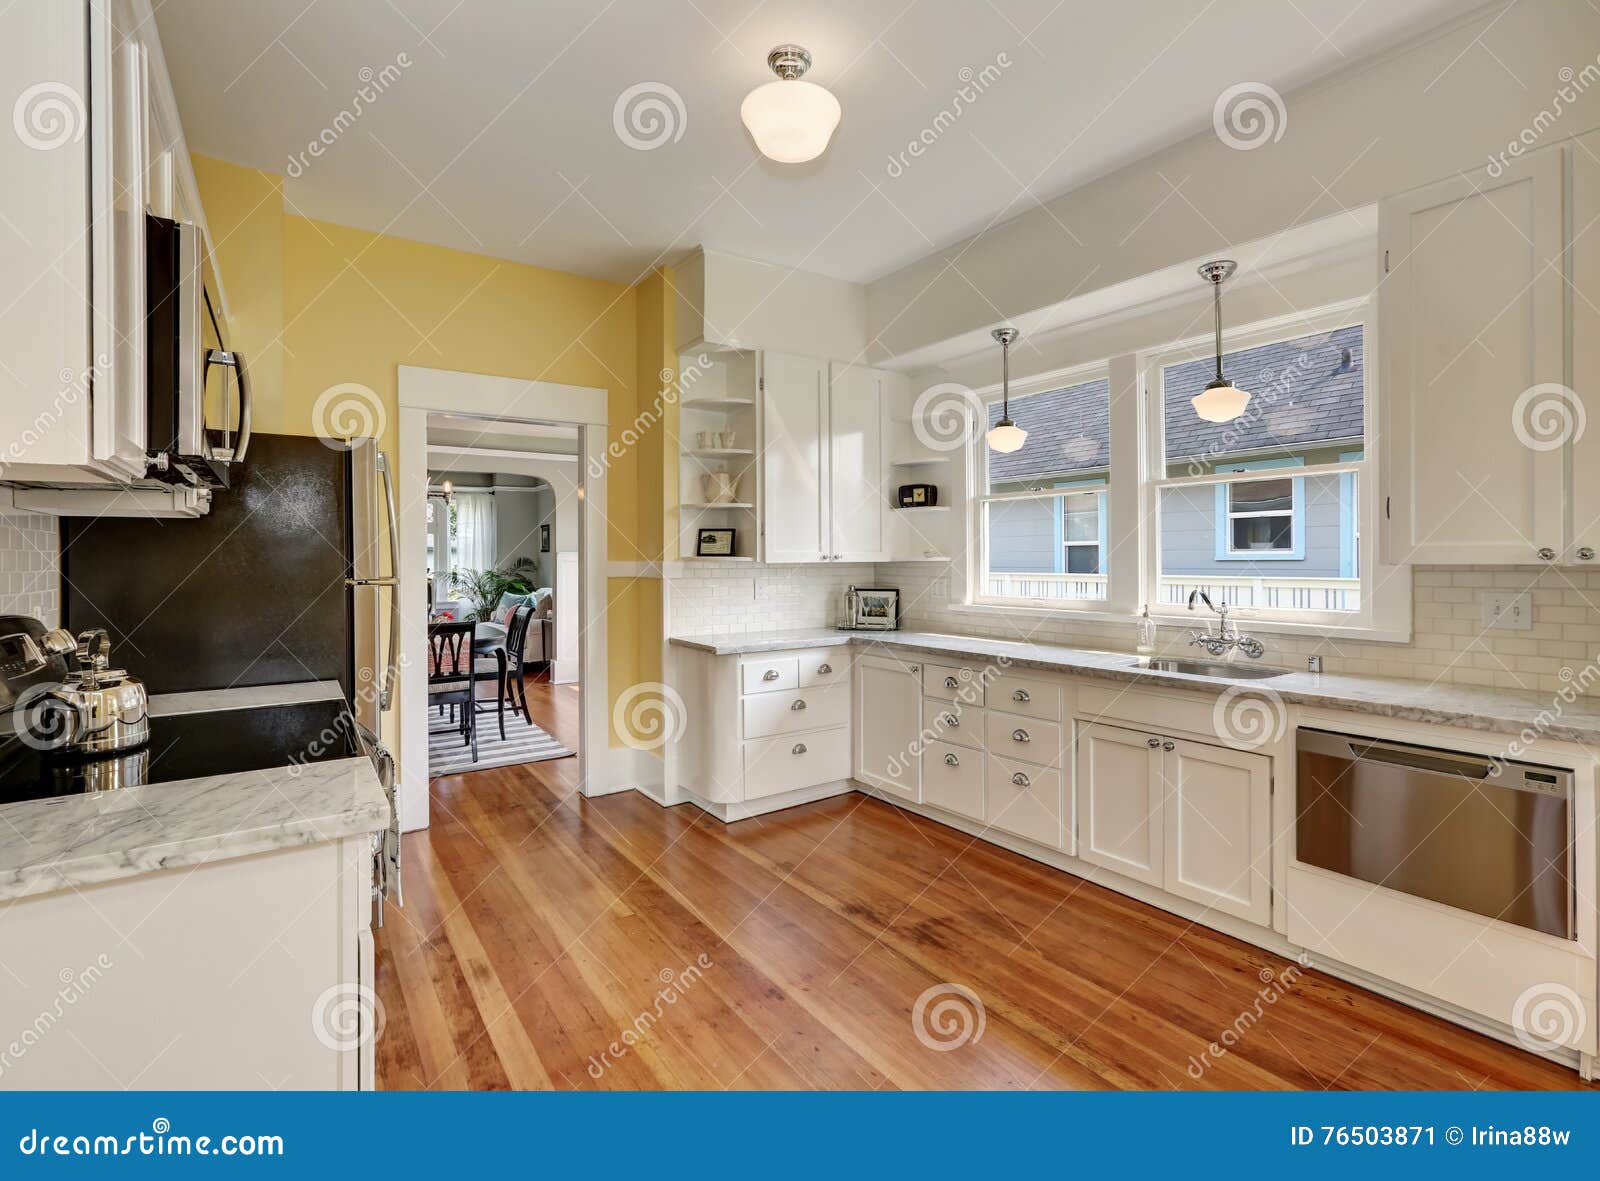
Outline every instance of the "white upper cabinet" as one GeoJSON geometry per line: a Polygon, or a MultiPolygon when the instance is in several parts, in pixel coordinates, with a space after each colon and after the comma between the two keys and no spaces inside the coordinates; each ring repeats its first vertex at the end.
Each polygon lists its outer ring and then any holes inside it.
{"type": "Polygon", "coordinates": [[[829,542],[827,488],[827,431],[828,399],[827,364],[822,360],[767,351],[763,357],[762,397],[765,440],[762,457],[764,560],[774,563],[808,563],[826,560],[829,542]]]}
{"type": "Polygon", "coordinates": [[[1563,147],[1525,156],[1492,176],[1481,170],[1390,198],[1380,209],[1380,247],[1387,270],[1380,287],[1381,399],[1386,410],[1387,556],[1392,563],[1509,564],[1559,560],[1566,545],[1564,485],[1568,446],[1558,419],[1573,412],[1565,399],[1563,147]]]}
{"type": "Polygon", "coordinates": [[[869,562],[887,559],[884,437],[883,422],[886,384],[895,378],[879,370],[770,351],[764,354],[762,474],[765,560],[772,563],[869,562]]]}
{"type": "Polygon", "coordinates": [[[6,178],[0,217],[17,232],[0,233],[0,356],[0,442],[0,475],[11,481],[58,486],[122,486],[145,475],[147,446],[145,216],[148,211],[200,221],[193,180],[147,0],[108,0],[103,4],[66,0],[17,0],[0,13],[0,74],[12,84],[14,133],[0,137],[0,174],[6,178]]]}
{"type": "Polygon", "coordinates": [[[880,370],[835,362],[831,367],[829,407],[829,489],[831,536],[829,552],[830,561],[873,562],[888,559],[885,537],[884,441],[883,414],[886,386],[891,376],[880,370]]]}
{"type": "Polygon", "coordinates": [[[1571,156],[1572,166],[1571,321],[1572,387],[1579,406],[1586,408],[1593,421],[1575,420],[1570,470],[1570,532],[1567,561],[1592,564],[1600,550],[1600,240],[1595,227],[1600,218],[1600,131],[1577,139],[1571,156]]]}

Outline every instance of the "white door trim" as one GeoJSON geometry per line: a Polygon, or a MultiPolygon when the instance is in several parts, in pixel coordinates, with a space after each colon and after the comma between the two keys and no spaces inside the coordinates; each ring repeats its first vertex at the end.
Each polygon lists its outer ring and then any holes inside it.
{"type": "Polygon", "coordinates": [[[582,618],[579,635],[581,795],[603,794],[610,781],[606,609],[606,464],[608,393],[602,389],[400,365],[398,379],[399,402],[397,484],[400,537],[400,772],[402,784],[402,828],[408,832],[429,825],[426,725],[411,724],[426,717],[426,519],[424,491],[427,483],[427,419],[430,412],[559,423],[580,427],[579,525],[581,533],[579,587],[582,618]]]}

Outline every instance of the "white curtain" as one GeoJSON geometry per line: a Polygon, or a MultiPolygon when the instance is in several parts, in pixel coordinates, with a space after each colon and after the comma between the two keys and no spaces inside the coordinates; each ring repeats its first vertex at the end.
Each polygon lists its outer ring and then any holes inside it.
{"type": "Polygon", "coordinates": [[[497,546],[495,500],[493,494],[462,491],[456,491],[455,496],[457,507],[456,570],[486,570],[495,568],[497,561],[497,546]]]}

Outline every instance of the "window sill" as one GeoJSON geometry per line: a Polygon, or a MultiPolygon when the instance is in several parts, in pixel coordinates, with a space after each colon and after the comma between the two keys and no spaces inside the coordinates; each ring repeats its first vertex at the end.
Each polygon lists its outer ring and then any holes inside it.
{"type": "MultiPolygon", "coordinates": [[[[1382,627],[1295,621],[1255,617],[1230,613],[1231,618],[1248,634],[1259,633],[1289,635],[1307,638],[1329,638],[1378,643],[1409,644],[1412,639],[1411,627],[1382,627]]],[[[1065,622],[1080,621],[1134,626],[1139,614],[1100,607],[1068,607],[982,602],[949,604],[948,610],[955,614],[992,619],[1016,618],[1065,622]]],[[[1187,628],[1209,626],[1215,616],[1165,612],[1151,614],[1158,627],[1187,628]]]]}

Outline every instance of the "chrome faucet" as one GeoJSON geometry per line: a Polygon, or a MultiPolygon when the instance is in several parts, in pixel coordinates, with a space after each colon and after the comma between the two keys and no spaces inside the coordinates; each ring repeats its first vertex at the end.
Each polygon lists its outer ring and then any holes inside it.
{"type": "Polygon", "coordinates": [[[1187,608],[1195,611],[1197,599],[1219,616],[1217,633],[1199,630],[1191,631],[1190,644],[1201,647],[1214,657],[1221,657],[1231,649],[1235,648],[1251,659],[1260,659],[1264,654],[1264,646],[1259,640],[1238,632],[1237,625],[1230,625],[1228,618],[1228,606],[1225,601],[1218,605],[1213,603],[1207,592],[1197,587],[1188,597],[1187,608]]]}

